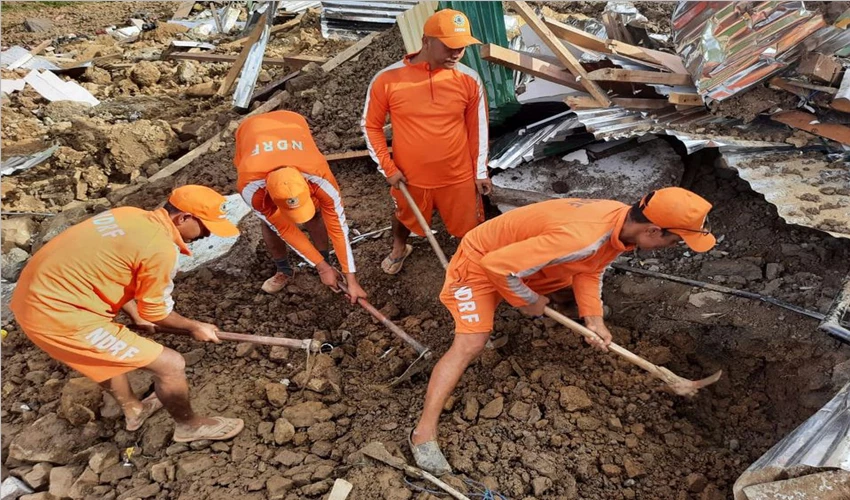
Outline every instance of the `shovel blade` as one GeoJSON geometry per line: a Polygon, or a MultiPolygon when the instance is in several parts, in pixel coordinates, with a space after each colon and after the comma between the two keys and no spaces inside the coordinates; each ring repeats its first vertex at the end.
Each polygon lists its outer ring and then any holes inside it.
{"type": "Polygon", "coordinates": [[[410,364],[406,370],[399,376],[388,384],[389,387],[393,388],[400,384],[409,380],[415,375],[421,372],[425,369],[426,365],[424,361],[431,357],[431,351],[426,349],[419,356],[414,362],[410,364]]]}
{"type": "Polygon", "coordinates": [[[717,382],[722,377],[722,370],[718,370],[717,372],[706,378],[694,381],[676,375],[660,366],[664,375],[662,379],[668,386],[673,393],[682,396],[694,396],[701,389],[717,382]]]}

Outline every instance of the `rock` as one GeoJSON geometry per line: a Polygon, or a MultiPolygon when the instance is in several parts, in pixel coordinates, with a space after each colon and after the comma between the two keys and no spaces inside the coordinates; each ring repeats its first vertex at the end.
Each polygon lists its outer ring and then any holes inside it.
{"type": "Polygon", "coordinates": [[[300,452],[296,452],[286,449],[285,449],[280,452],[274,457],[273,461],[282,465],[286,467],[291,467],[300,464],[304,459],[306,455],[300,452]]]}
{"type": "Polygon", "coordinates": [[[163,120],[147,120],[143,119],[127,123],[116,123],[107,130],[106,147],[106,153],[103,158],[104,163],[121,174],[132,176],[159,162],[178,150],[180,145],[176,135],[169,124],[163,120]]]}
{"type": "Polygon", "coordinates": [[[33,236],[37,230],[38,224],[29,216],[19,216],[17,217],[12,217],[3,220],[0,229],[0,234],[2,234],[2,250],[4,253],[13,247],[17,247],[28,251],[31,247],[33,236]]]}
{"type": "Polygon", "coordinates": [[[510,416],[520,421],[525,422],[528,420],[531,409],[531,407],[529,404],[522,401],[515,401],[511,407],[508,413],[510,416]]]}
{"type": "Polygon", "coordinates": [[[778,278],[780,273],[782,272],[782,265],[777,263],[767,263],[765,270],[765,278],[768,280],[772,280],[778,278]]]}
{"type": "Polygon", "coordinates": [[[688,302],[695,307],[700,308],[710,303],[720,302],[724,299],[724,295],[722,293],[714,291],[707,291],[705,292],[693,293],[689,295],[688,302]]]}
{"type": "Polygon", "coordinates": [[[189,448],[188,444],[184,443],[174,443],[166,448],[166,456],[172,456],[180,454],[186,452],[189,448]]]}
{"type": "Polygon", "coordinates": [[[175,76],[178,82],[182,84],[187,84],[191,83],[195,76],[197,72],[194,64],[190,61],[181,61],[178,65],[176,69],[175,76]]]}
{"type": "Polygon", "coordinates": [[[257,429],[257,435],[261,438],[263,442],[270,442],[274,439],[273,435],[274,423],[270,422],[259,422],[257,429]]]}
{"type": "Polygon", "coordinates": [[[82,499],[90,495],[94,487],[98,485],[98,474],[97,474],[89,468],[85,468],[83,472],[74,482],[70,489],[68,496],[74,499],[82,499]]]}
{"type": "Polygon", "coordinates": [[[697,473],[693,473],[688,475],[685,479],[686,486],[689,492],[696,493],[702,492],[708,484],[707,478],[703,474],[697,473]]]}
{"type": "Polygon", "coordinates": [[[53,496],[49,492],[45,491],[46,492],[40,492],[32,494],[22,496],[17,500],[58,500],[53,496]]]}
{"type": "Polygon", "coordinates": [[[522,460],[523,464],[539,473],[541,475],[555,480],[558,476],[558,470],[553,461],[548,458],[544,455],[531,452],[525,452],[522,456],[522,460]]]}
{"type": "Polygon", "coordinates": [[[173,428],[168,425],[148,425],[144,428],[141,445],[146,454],[155,454],[167,448],[171,442],[173,428]]]}
{"type": "Polygon", "coordinates": [[[246,357],[250,355],[255,349],[255,344],[247,342],[242,342],[236,345],[236,357],[246,357]]]}
{"type": "Polygon", "coordinates": [[[54,26],[51,20],[40,18],[26,18],[24,21],[24,26],[27,31],[32,32],[44,32],[53,30],[54,26]]]}
{"type": "Polygon", "coordinates": [[[579,416],[576,422],[577,426],[580,430],[589,431],[594,431],[600,427],[602,423],[598,419],[588,416],[579,416]]]}
{"type": "Polygon", "coordinates": [[[120,459],[119,451],[116,445],[110,442],[104,442],[93,447],[90,452],[88,464],[90,469],[97,474],[101,473],[111,466],[118,463],[120,459]]]}
{"type": "Polygon", "coordinates": [[[45,461],[37,464],[26,474],[22,478],[26,484],[35,490],[37,490],[48,484],[49,476],[53,466],[45,461]]]}
{"type": "Polygon", "coordinates": [[[466,393],[463,398],[464,404],[463,417],[466,421],[470,422],[474,422],[478,415],[480,405],[477,399],[474,394],[466,393]]]}
{"type": "Polygon", "coordinates": [[[139,498],[144,499],[156,496],[161,490],[160,484],[155,483],[145,484],[127,491],[119,496],[118,500],[134,499],[139,498]]]}
{"type": "Polygon", "coordinates": [[[502,414],[504,407],[504,397],[498,396],[485,405],[483,409],[479,413],[479,417],[487,419],[494,419],[498,417],[502,414]]]}
{"type": "Polygon", "coordinates": [[[158,483],[165,483],[174,480],[176,467],[168,461],[163,461],[152,466],[150,471],[152,480],[158,483]]]}
{"type": "Polygon", "coordinates": [[[331,441],[335,440],[337,436],[336,429],[336,423],[328,421],[328,422],[317,423],[309,427],[307,433],[311,442],[324,441],[331,441]]]}
{"type": "Polygon", "coordinates": [[[292,480],[283,477],[279,475],[275,475],[266,480],[266,488],[269,499],[272,500],[282,498],[291,488],[292,490],[294,484],[292,480]]]}
{"type": "Polygon", "coordinates": [[[601,468],[604,474],[609,477],[618,477],[621,473],[621,468],[613,464],[602,464],[601,468]]]}
{"type": "Polygon", "coordinates": [[[90,66],[85,71],[81,77],[81,80],[99,85],[108,85],[112,83],[112,78],[110,72],[97,66],[90,66]]]}
{"type": "Polygon", "coordinates": [[[127,467],[120,463],[111,466],[102,473],[100,475],[100,484],[114,484],[118,481],[132,476],[134,471],[133,467],[127,467]]]}
{"type": "Polygon", "coordinates": [[[324,111],[324,104],[320,101],[315,101],[312,107],[311,113],[311,117],[316,118],[322,115],[324,111]]]}
{"type": "Polygon", "coordinates": [[[268,383],[265,387],[266,396],[269,402],[274,406],[280,408],[286,405],[288,397],[287,387],[285,385],[278,383],[268,383]]]}
{"type": "Polygon", "coordinates": [[[833,384],[837,387],[840,387],[844,385],[848,382],[850,382],[850,358],[838,364],[833,367],[832,375],[831,379],[833,384]]]}
{"type": "Polygon", "coordinates": [[[624,468],[627,476],[631,479],[636,479],[642,477],[646,475],[646,471],[640,464],[629,458],[624,458],[623,463],[624,468]]]}
{"type": "Polygon", "coordinates": [[[578,387],[574,386],[568,386],[560,388],[560,396],[559,400],[561,407],[570,412],[591,408],[593,404],[585,391],[578,387]]]}
{"type": "Polygon", "coordinates": [[[281,445],[291,441],[295,434],[295,427],[285,418],[276,419],[274,426],[274,440],[277,445],[281,445]]]}
{"type": "Polygon", "coordinates": [[[123,412],[115,399],[108,392],[104,391],[102,398],[102,402],[100,410],[100,415],[102,419],[111,420],[115,420],[123,416],[123,412]]]}
{"type": "Polygon", "coordinates": [[[214,464],[213,460],[207,453],[203,453],[199,454],[185,455],[177,460],[177,478],[182,480],[195,474],[211,468],[214,464]]]}
{"type": "Polygon", "coordinates": [[[535,497],[540,497],[544,494],[551,488],[553,484],[552,480],[546,477],[536,477],[532,482],[533,493],[535,497]]]}
{"type": "Polygon", "coordinates": [[[161,77],[161,73],[155,64],[149,61],[140,61],[134,65],[130,73],[130,79],[141,88],[154,85],[158,82],[161,77]]]}
{"type": "Polygon", "coordinates": [[[12,282],[16,282],[18,279],[30,256],[25,250],[17,247],[13,247],[2,255],[2,268],[0,268],[0,272],[5,280],[12,282]]]}
{"type": "Polygon", "coordinates": [[[72,459],[75,453],[91,445],[94,440],[95,436],[86,429],[80,430],[73,427],[65,420],[60,418],[54,413],[49,413],[29,426],[22,429],[11,442],[9,448],[9,457],[23,462],[48,462],[60,465],[68,464],[72,459]]]}
{"type": "Polygon", "coordinates": [[[309,427],[318,422],[330,420],[333,415],[323,403],[311,401],[301,403],[288,407],[283,410],[283,417],[287,419],[294,427],[298,428],[309,427]]]}
{"type": "MultiPolygon", "coordinates": [[[[29,488],[26,484],[17,477],[9,476],[2,480],[2,500],[15,500],[22,496],[32,494],[33,490],[29,488]]],[[[3,475],[6,475],[5,466],[3,470],[3,475]]]]}
{"type": "Polygon", "coordinates": [[[84,219],[87,215],[86,211],[84,206],[70,210],[64,210],[60,213],[46,220],[39,229],[39,233],[33,242],[32,249],[33,253],[56,236],[68,228],[84,219]]]}
{"type": "Polygon", "coordinates": [[[193,85],[187,88],[185,92],[188,97],[211,97],[216,94],[218,86],[217,82],[211,81],[193,85]]]}
{"type": "Polygon", "coordinates": [[[720,260],[716,261],[708,261],[703,263],[700,271],[703,276],[740,276],[750,281],[762,279],[762,271],[759,266],[751,262],[743,260],[720,260]]]}
{"type": "Polygon", "coordinates": [[[92,106],[87,103],[71,101],[54,101],[49,103],[44,107],[43,116],[57,122],[61,122],[70,121],[75,118],[87,115],[92,106]]]}
{"type": "Polygon", "coordinates": [[[281,346],[272,346],[269,353],[269,360],[280,362],[288,360],[290,351],[287,347],[281,346]]]}
{"type": "Polygon", "coordinates": [[[206,350],[202,348],[198,348],[183,354],[186,366],[192,366],[196,364],[202,360],[206,353],[206,350]]]}
{"type": "Polygon", "coordinates": [[[68,498],[71,489],[77,476],[81,473],[83,467],[75,466],[65,466],[61,467],[55,467],[50,471],[49,480],[49,493],[58,498],[68,498]]]}

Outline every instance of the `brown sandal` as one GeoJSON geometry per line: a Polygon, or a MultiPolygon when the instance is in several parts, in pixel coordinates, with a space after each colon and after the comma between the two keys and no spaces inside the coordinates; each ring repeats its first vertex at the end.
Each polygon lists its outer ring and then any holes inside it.
{"type": "Polygon", "coordinates": [[[391,275],[396,275],[401,271],[404,262],[407,257],[412,253],[413,249],[412,245],[405,245],[405,251],[402,257],[394,259],[389,256],[384,259],[381,264],[381,267],[384,272],[391,275]]]}
{"type": "Polygon", "coordinates": [[[202,440],[227,440],[232,438],[239,434],[244,428],[244,422],[242,419],[217,416],[211,418],[217,422],[213,424],[204,425],[194,428],[176,425],[173,438],[174,442],[188,442],[202,440]]]}
{"type": "Polygon", "coordinates": [[[160,402],[155,393],[149,396],[142,401],[143,406],[141,412],[132,423],[127,419],[125,428],[129,432],[133,432],[141,428],[145,421],[163,407],[162,403],[160,402]]]}

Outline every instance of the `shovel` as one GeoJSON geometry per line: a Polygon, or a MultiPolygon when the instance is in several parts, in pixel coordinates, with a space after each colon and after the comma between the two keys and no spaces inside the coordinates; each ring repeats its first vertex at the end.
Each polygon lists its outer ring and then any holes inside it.
{"type": "MultiPolygon", "coordinates": [[[[323,348],[332,347],[330,344],[322,344],[319,340],[307,339],[300,340],[296,339],[271,337],[237,333],[225,332],[220,331],[216,334],[219,339],[224,340],[242,342],[246,342],[255,344],[286,347],[308,351],[312,353],[323,352],[323,348]]],[[[153,329],[157,333],[189,335],[189,330],[156,326],[153,329]]],[[[147,329],[135,326],[129,326],[130,329],[139,333],[149,333],[147,329]]]]}
{"type": "MultiPolygon", "coordinates": [[[[608,349],[635,365],[645,370],[655,377],[666,383],[675,394],[682,396],[694,396],[698,390],[718,381],[722,374],[722,369],[707,378],[694,381],[678,376],[668,369],[658,366],[622,347],[613,342],[608,345],[608,349]]],[[[443,267],[447,267],[448,262],[444,253],[432,233],[428,225],[404,184],[400,182],[399,187],[413,211],[416,218],[443,267]]],[[[591,340],[601,340],[596,333],[547,306],[544,310],[544,314],[577,333],[591,340]]]]}
{"type": "MultiPolygon", "coordinates": [[[[422,371],[424,367],[424,363],[420,363],[421,360],[430,360],[433,355],[431,350],[427,347],[423,345],[390,320],[369,302],[363,298],[359,298],[357,303],[391,331],[395,335],[410,345],[419,355],[417,359],[398,377],[389,384],[390,387],[394,387],[399,384],[410,379],[414,375],[422,371]]],[[[340,281],[337,286],[345,295],[349,295],[347,287],[345,283],[340,281]]]]}
{"type": "Polygon", "coordinates": [[[454,498],[458,500],[470,500],[470,498],[464,495],[451,486],[424,470],[408,465],[404,460],[391,455],[382,442],[372,442],[360,450],[366,456],[381,462],[417,478],[426,480],[441,488],[454,498]]]}

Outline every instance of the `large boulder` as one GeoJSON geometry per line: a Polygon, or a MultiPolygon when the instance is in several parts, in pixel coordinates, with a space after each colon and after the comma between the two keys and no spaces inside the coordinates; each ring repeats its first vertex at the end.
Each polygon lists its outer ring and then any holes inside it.
{"type": "Polygon", "coordinates": [[[54,413],[50,413],[37,420],[30,426],[22,429],[13,439],[9,447],[9,457],[21,461],[34,463],[47,462],[54,464],[63,465],[70,463],[78,452],[92,445],[97,436],[97,429],[88,427],[81,429],[74,428],[71,424],[54,413]]]}
{"type": "Polygon", "coordinates": [[[101,403],[102,397],[102,389],[98,384],[87,378],[83,377],[71,379],[65,386],[62,391],[60,398],[60,415],[69,421],[72,425],[77,426],[83,425],[95,419],[101,403]]]}

